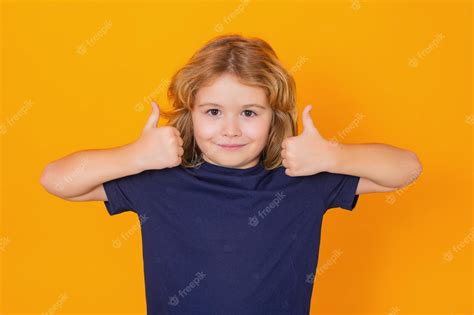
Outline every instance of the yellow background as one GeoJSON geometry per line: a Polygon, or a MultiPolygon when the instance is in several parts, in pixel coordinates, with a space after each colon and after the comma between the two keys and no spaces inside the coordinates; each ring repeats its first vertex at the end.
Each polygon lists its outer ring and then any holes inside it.
{"type": "Polygon", "coordinates": [[[149,97],[154,97],[167,109],[166,83],[199,47],[214,36],[231,32],[263,38],[271,44],[286,67],[293,70],[298,90],[298,112],[307,104],[313,104],[312,117],[323,136],[348,143],[381,142],[416,151],[424,167],[421,177],[411,185],[392,195],[382,193],[362,195],[354,212],[334,208],[325,215],[318,266],[329,263],[336,249],[343,253],[316,277],[310,314],[338,313],[423,314],[473,314],[473,301],[472,140],[474,124],[472,101],[472,3],[467,1],[351,1],[325,2],[256,1],[222,2],[54,1],[2,1],[1,14],[2,76],[0,129],[1,151],[2,270],[1,277],[2,302],[0,313],[146,313],[140,231],[132,232],[128,240],[121,236],[135,228],[139,219],[131,212],[110,218],[102,202],[74,203],[49,195],[39,184],[40,173],[48,162],[79,150],[118,146],[136,140],[150,112],[149,97]],[[121,247],[114,248],[111,241],[122,238],[121,247]]]}

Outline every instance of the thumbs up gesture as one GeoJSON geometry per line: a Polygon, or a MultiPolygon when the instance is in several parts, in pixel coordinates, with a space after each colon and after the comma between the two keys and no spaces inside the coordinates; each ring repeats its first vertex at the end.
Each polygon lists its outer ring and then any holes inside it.
{"type": "Polygon", "coordinates": [[[286,169],[285,174],[289,176],[303,176],[316,174],[324,171],[328,171],[334,161],[334,144],[321,136],[314,124],[310,115],[312,105],[307,105],[304,109],[302,114],[303,130],[300,135],[286,138],[282,143],[282,148],[281,155],[283,160],[282,163],[286,169]]]}
{"type": "Polygon", "coordinates": [[[154,102],[152,102],[152,112],[142,131],[140,138],[132,143],[134,159],[141,172],[142,171],[150,169],[161,169],[174,167],[180,165],[182,155],[184,154],[183,143],[179,130],[172,126],[157,127],[160,116],[159,106],[154,102]]]}

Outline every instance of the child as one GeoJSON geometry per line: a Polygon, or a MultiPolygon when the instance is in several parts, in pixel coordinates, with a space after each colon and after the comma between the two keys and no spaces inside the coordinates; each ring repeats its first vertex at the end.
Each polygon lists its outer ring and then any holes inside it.
{"type": "Polygon", "coordinates": [[[322,218],[327,209],[339,207],[352,211],[362,193],[392,191],[407,185],[421,173],[421,164],[413,152],[382,144],[342,144],[324,139],[314,125],[307,106],[303,113],[303,132],[297,136],[294,80],[281,64],[272,48],[264,40],[231,34],[215,38],[194,54],[189,62],[173,76],[168,93],[173,106],[171,111],[162,113],[156,104],[152,102],[153,111],[137,141],[117,148],[80,151],[48,164],[41,178],[41,183],[49,192],[67,200],[76,201],[102,200],[111,216],[129,210],[146,219],[141,225],[147,308],[147,314],[309,314],[313,283],[307,276],[316,273],[322,218]],[[82,172],[68,184],[56,187],[58,180],[73,170],[86,159],[82,172]],[[161,114],[170,119],[167,126],[156,128],[161,114]]]}

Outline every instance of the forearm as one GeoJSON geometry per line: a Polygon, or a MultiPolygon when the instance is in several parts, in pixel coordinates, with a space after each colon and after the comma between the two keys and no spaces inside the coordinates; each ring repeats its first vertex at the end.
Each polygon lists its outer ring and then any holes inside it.
{"type": "Polygon", "coordinates": [[[334,162],[329,172],[352,175],[367,178],[380,185],[387,187],[400,188],[407,185],[418,177],[422,170],[422,166],[415,153],[386,144],[380,143],[356,144],[345,144],[339,143],[335,145],[332,145],[333,157],[334,162]]]}
{"type": "Polygon", "coordinates": [[[99,185],[107,181],[133,174],[139,173],[140,170],[133,159],[133,148],[131,144],[107,149],[98,149],[79,151],[68,155],[62,158],[49,163],[44,170],[41,176],[41,183],[49,193],[62,197],[75,197],[87,193],[99,185]]]}

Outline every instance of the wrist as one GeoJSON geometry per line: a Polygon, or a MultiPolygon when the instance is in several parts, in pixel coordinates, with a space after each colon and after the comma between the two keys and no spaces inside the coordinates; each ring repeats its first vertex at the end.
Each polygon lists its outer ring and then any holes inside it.
{"type": "Polygon", "coordinates": [[[121,152],[118,153],[121,155],[123,163],[133,174],[136,174],[141,172],[145,170],[144,162],[140,160],[137,153],[138,151],[137,147],[135,142],[133,142],[128,144],[121,147],[120,146],[121,152]]]}
{"type": "Polygon", "coordinates": [[[343,163],[342,164],[343,150],[345,145],[336,141],[328,140],[327,141],[327,146],[329,154],[329,159],[327,167],[327,171],[333,173],[341,173],[341,167],[343,163]]]}

